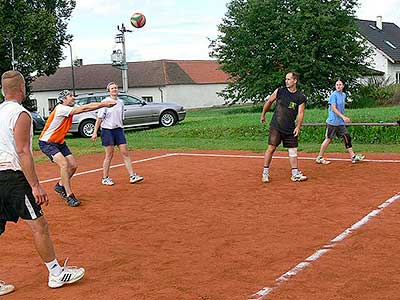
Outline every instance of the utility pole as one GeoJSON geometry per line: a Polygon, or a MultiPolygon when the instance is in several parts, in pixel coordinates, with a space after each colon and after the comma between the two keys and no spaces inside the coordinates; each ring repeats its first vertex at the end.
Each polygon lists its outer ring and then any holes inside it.
{"type": "Polygon", "coordinates": [[[70,54],[71,68],[72,84],[72,88],[73,96],[75,96],[75,82],[74,65],[72,53],[72,47],[70,43],[66,43],[66,45],[68,45],[70,49],[70,54]]]}
{"type": "Polygon", "coordinates": [[[112,64],[115,67],[121,70],[122,74],[123,92],[128,92],[128,65],[126,59],[125,33],[126,32],[133,32],[130,30],[126,29],[126,28],[122,22],[121,28],[118,24],[117,28],[121,33],[117,34],[115,38],[115,42],[118,44],[122,44],[122,50],[120,49],[114,50],[111,56],[112,64]]]}
{"type": "Polygon", "coordinates": [[[15,66],[17,63],[17,61],[15,61],[14,50],[13,40],[11,37],[10,41],[11,45],[11,52],[12,58],[11,62],[12,66],[12,69],[15,70],[15,66]]]}

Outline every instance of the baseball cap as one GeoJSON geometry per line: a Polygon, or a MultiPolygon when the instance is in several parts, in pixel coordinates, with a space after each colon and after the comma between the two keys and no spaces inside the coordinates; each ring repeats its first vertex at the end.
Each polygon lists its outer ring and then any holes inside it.
{"type": "Polygon", "coordinates": [[[63,91],[59,92],[57,100],[58,100],[58,103],[62,103],[65,98],[70,95],[72,95],[72,93],[68,90],[61,90],[63,91]]]}

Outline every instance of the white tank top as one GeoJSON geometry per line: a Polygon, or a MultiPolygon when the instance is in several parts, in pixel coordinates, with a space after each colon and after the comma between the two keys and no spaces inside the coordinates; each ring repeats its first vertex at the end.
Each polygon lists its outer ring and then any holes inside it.
{"type": "MultiPolygon", "coordinates": [[[[7,100],[0,104],[0,171],[5,170],[21,170],[21,167],[18,154],[17,154],[16,150],[14,134],[14,130],[16,122],[19,116],[22,112],[26,112],[30,117],[30,113],[21,105],[14,101],[7,100]]],[[[31,124],[30,135],[31,137],[30,148],[32,152],[32,137],[33,133],[32,126],[32,119],[31,124]]]]}

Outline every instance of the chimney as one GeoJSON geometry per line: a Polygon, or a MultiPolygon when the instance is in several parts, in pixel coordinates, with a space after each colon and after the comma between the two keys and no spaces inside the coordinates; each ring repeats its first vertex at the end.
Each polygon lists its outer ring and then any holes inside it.
{"type": "Polygon", "coordinates": [[[382,16],[377,16],[376,25],[376,27],[380,30],[384,29],[383,28],[382,16]]]}

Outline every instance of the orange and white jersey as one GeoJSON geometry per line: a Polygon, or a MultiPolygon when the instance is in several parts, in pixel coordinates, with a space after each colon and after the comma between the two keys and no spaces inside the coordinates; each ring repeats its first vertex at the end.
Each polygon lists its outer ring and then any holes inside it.
{"type": "Polygon", "coordinates": [[[67,106],[62,104],[58,104],[51,113],[39,138],[39,140],[47,142],[51,142],[60,144],[64,144],[64,139],[72,125],[72,121],[73,115],[69,115],[73,109],[73,107],[67,106]]]}

